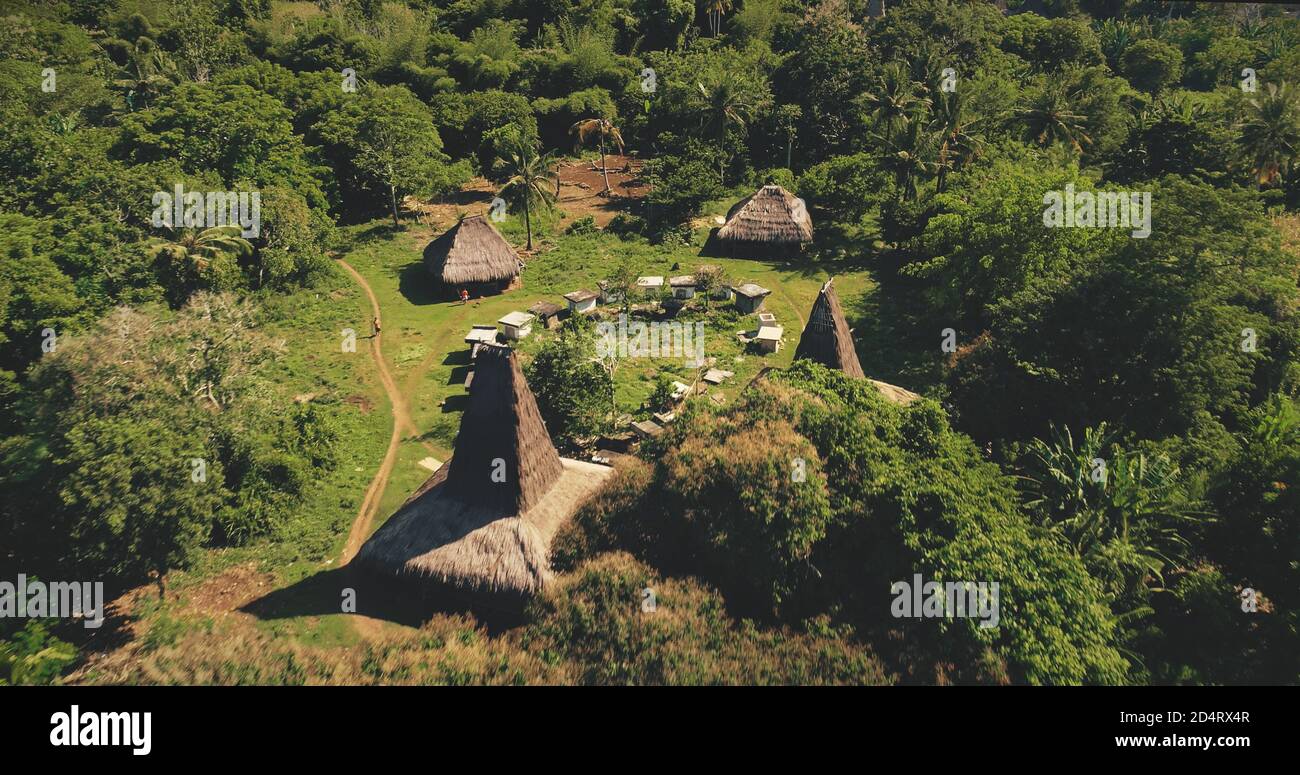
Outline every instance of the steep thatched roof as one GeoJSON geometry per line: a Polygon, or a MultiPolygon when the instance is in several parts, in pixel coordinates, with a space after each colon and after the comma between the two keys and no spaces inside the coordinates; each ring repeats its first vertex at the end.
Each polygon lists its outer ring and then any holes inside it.
{"type": "Polygon", "coordinates": [[[795,354],[795,359],[804,358],[818,362],[830,368],[841,371],[852,377],[864,378],[865,374],[860,364],[842,308],[832,284],[834,280],[828,280],[823,286],[814,304],[807,324],[804,329],[795,354]]]}
{"type": "Polygon", "coordinates": [[[811,220],[803,201],[778,185],[771,184],[764,186],[751,196],[741,201],[729,211],[726,222],[717,233],[717,239],[726,242],[736,242],[778,244],[796,244],[813,241],[813,232],[811,220]]]}
{"type": "Polygon", "coordinates": [[[524,512],[536,504],[560,475],[560,459],[545,427],[534,397],[526,382],[513,350],[507,347],[485,346],[478,353],[473,398],[462,418],[446,486],[451,493],[486,506],[494,506],[504,514],[524,512]]]}
{"type": "Polygon", "coordinates": [[[613,471],[606,467],[558,457],[512,349],[486,345],[479,352],[470,406],[463,416],[453,455],[365,544],[356,557],[359,564],[394,575],[426,578],[467,590],[532,594],[550,581],[549,544],[558,529],[613,471]]]}
{"type": "Polygon", "coordinates": [[[483,215],[467,216],[427,246],[424,256],[426,266],[432,274],[444,284],[453,285],[507,281],[519,275],[520,259],[515,250],[483,215]]]}

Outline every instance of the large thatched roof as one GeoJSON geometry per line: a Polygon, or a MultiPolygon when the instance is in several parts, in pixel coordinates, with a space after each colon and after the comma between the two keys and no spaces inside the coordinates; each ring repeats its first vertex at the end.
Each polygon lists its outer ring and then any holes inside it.
{"type": "Polygon", "coordinates": [[[435,277],[445,284],[452,285],[508,281],[519,274],[520,259],[515,250],[483,215],[467,216],[427,246],[424,255],[425,265],[435,277]]]}
{"type": "Polygon", "coordinates": [[[726,222],[717,233],[717,238],[725,242],[764,243],[769,244],[795,244],[813,241],[812,223],[803,201],[778,185],[770,184],[764,186],[751,196],[741,201],[729,211],[726,222]]]}
{"type": "Polygon", "coordinates": [[[532,594],[550,581],[549,545],[557,530],[612,472],[611,468],[558,457],[512,349],[486,345],[479,351],[470,406],[462,417],[454,454],[366,543],[357,555],[358,563],[393,575],[432,579],[456,587],[478,591],[532,594]]]}
{"type": "Polygon", "coordinates": [[[834,280],[828,280],[823,286],[814,304],[807,324],[804,329],[795,354],[795,359],[804,358],[813,360],[833,369],[839,370],[852,377],[864,378],[865,374],[860,364],[842,308],[832,284],[834,280]]]}

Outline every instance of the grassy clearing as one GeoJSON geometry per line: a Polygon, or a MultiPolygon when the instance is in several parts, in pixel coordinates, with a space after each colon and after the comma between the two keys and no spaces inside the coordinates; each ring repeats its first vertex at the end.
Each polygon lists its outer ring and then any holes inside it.
{"type": "MultiPolygon", "coordinates": [[[[382,501],[380,519],[391,513],[428,474],[417,462],[430,454],[441,461],[450,454],[467,394],[463,385],[469,362],[463,337],[473,324],[493,324],[509,311],[524,310],[540,299],[563,304],[562,294],[581,288],[593,288],[620,260],[629,259],[641,274],[664,275],[691,273],[701,263],[719,264],[732,282],[753,281],[772,290],[765,307],[785,327],[786,343],[780,352],[768,355],[745,352],[736,338],[737,331],[756,328],[756,317],[735,315],[729,302],[714,302],[710,310],[683,311],[680,321],[706,321],[705,356],[717,358],[717,366],[737,373],[720,391],[728,401],[763,367],[789,365],[807,314],[822,283],[831,275],[827,268],[807,261],[774,262],[735,258],[701,258],[699,249],[708,233],[702,228],[691,245],[667,247],[600,234],[549,236],[525,269],[523,287],[502,295],[471,300],[468,304],[435,298],[422,262],[422,249],[438,232],[424,227],[396,230],[380,221],[355,229],[355,247],[343,258],[368,280],[383,308],[384,354],[406,400],[418,437],[403,439],[397,467],[382,501]]],[[[616,372],[616,400],[620,411],[634,414],[651,391],[660,370],[682,377],[692,374],[680,359],[625,359],[616,372]]],[[[866,271],[836,272],[837,290],[847,303],[874,291],[875,285],[866,271]]],[[[552,333],[534,326],[534,334],[519,347],[526,359],[552,333]]],[[[719,202],[709,209],[725,212],[726,204],[719,202]]]]}
{"type": "MultiPolygon", "coordinates": [[[[522,289],[464,304],[436,299],[422,263],[422,250],[439,230],[414,225],[396,229],[384,221],[377,221],[350,229],[351,247],[342,257],[364,277],[380,302],[384,335],[384,355],[409,412],[414,430],[404,429],[395,467],[383,494],[374,527],[378,527],[430,474],[418,463],[429,456],[443,461],[450,454],[467,394],[463,387],[469,356],[462,338],[473,323],[493,323],[511,310],[523,310],[540,299],[563,303],[562,294],[583,287],[592,288],[626,257],[641,274],[669,275],[691,273],[701,263],[720,264],[731,282],[753,281],[773,291],[765,306],[787,330],[783,350],[769,356],[743,351],[735,332],[756,327],[756,317],[737,313],[728,302],[713,302],[710,309],[687,309],[677,319],[706,322],[705,355],[737,375],[719,390],[729,401],[762,367],[789,365],[804,321],[821,284],[834,272],[840,295],[849,306],[874,296],[876,287],[867,271],[820,265],[810,258],[788,263],[699,256],[708,229],[698,229],[692,244],[668,247],[606,235],[542,235],[525,272],[522,289]]],[[[370,356],[370,306],[362,290],[342,270],[332,273],[318,288],[264,300],[267,333],[285,341],[285,352],[268,374],[286,400],[311,400],[331,407],[342,435],[339,467],[323,474],[280,535],[243,547],[210,551],[190,570],[173,574],[168,583],[175,594],[163,603],[142,601],[137,607],[143,635],[155,649],[192,636],[221,638],[225,624],[205,613],[193,599],[208,592],[202,583],[251,565],[265,580],[266,592],[300,589],[303,614],[255,619],[257,629],[271,636],[318,647],[355,646],[359,638],[346,615],[333,613],[338,590],[311,581],[332,569],[368,485],[382,460],[394,417],[370,356]],[[356,353],[344,353],[340,345],[345,327],[358,333],[356,353]]],[[[625,359],[615,373],[618,410],[636,415],[661,370],[689,382],[695,373],[678,358],[625,359]]],[[[537,327],[520,348],[525,359],[554,333],[537,327]]],[[[522,227],[509,221],[503,231],[516,245],[523,245],[522,227]]],[[[710,215],[724,212],[731,202],[719,201],[707,208],[710,215]]]]}

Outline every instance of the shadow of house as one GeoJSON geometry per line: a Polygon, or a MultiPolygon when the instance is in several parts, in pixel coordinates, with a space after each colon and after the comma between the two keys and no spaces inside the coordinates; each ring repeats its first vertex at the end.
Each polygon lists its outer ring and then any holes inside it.
{"type": "Polygon", "coordinates": [[[425,306],[447,300],[431,280],[427,265],[423,259],[410,263],[398,270],[398,288],[403,297],[415,306],[425,306]]]}
{"type": "Polygon", "coordinates": [[[471,614],[493,634],[523,624],[521,612],[517,606],[494,606],[451,590],[434,591],[424,585],[367,573],[355,566],[350,565],[316,573],[293,584],[273,591],[243,606],[240,610],[265,621],[303,617],[325,616],[341,613],[345,590],[351,590],[356,604],[355,614],[418,628],[435,613],[452,614],[471,614]]]}

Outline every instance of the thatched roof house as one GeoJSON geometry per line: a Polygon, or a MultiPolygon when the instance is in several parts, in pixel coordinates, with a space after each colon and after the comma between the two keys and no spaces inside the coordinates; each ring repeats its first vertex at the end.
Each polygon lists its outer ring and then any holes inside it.
{"type": "Polygon", "coordinates": [[[764,186],[752,195],[742,200],[729,211],[725,224],[719,229],[716,238],[720,245],[743,246],[750,248],[795,248],[814,239],[811,218],[803,201],[778,185],[770,184],[764,186]]]}
{"type": "Polygon", "coordinates": [[[400,577],[414,578],[463,590],[514,597],[536,593],[550,582],[549,547],[556,532],[613,472],[612,468],[558,457],[512,349],[485,345],[478,357],[470,404],[462,418],[453,456],[366,542],[356,557],[361,566],[400,577]]]}
{"type": "Polygon", "coordinates": [[[804,329],[795,354],[796,359],[804,358],[812,360],[856,378],[865,378],[841,305],[832,285],[833,280],[828,280],[822,287],[813,306],[808,322],[804,329]]]}
{"type": "MultiPolygon", "coordinates": [[[[795,359],[809,359],[854,378],[867,378],[861,365],[842,308],[831,279],[823,285],[815,302],[795,353],[795,359]]],[[[918,394],[871,378],[872,383],[890,401],[904,406],[920,398],[918,394]]]]}
{"type": "Polygon", "coordinates": [[[483,215],[467,216],[430,243],[424,251],[425,265],[438,283],[453,295],[464,289],[476,293],[496,293],[518,285],[522,263],[516,251],[483,215]]]}

